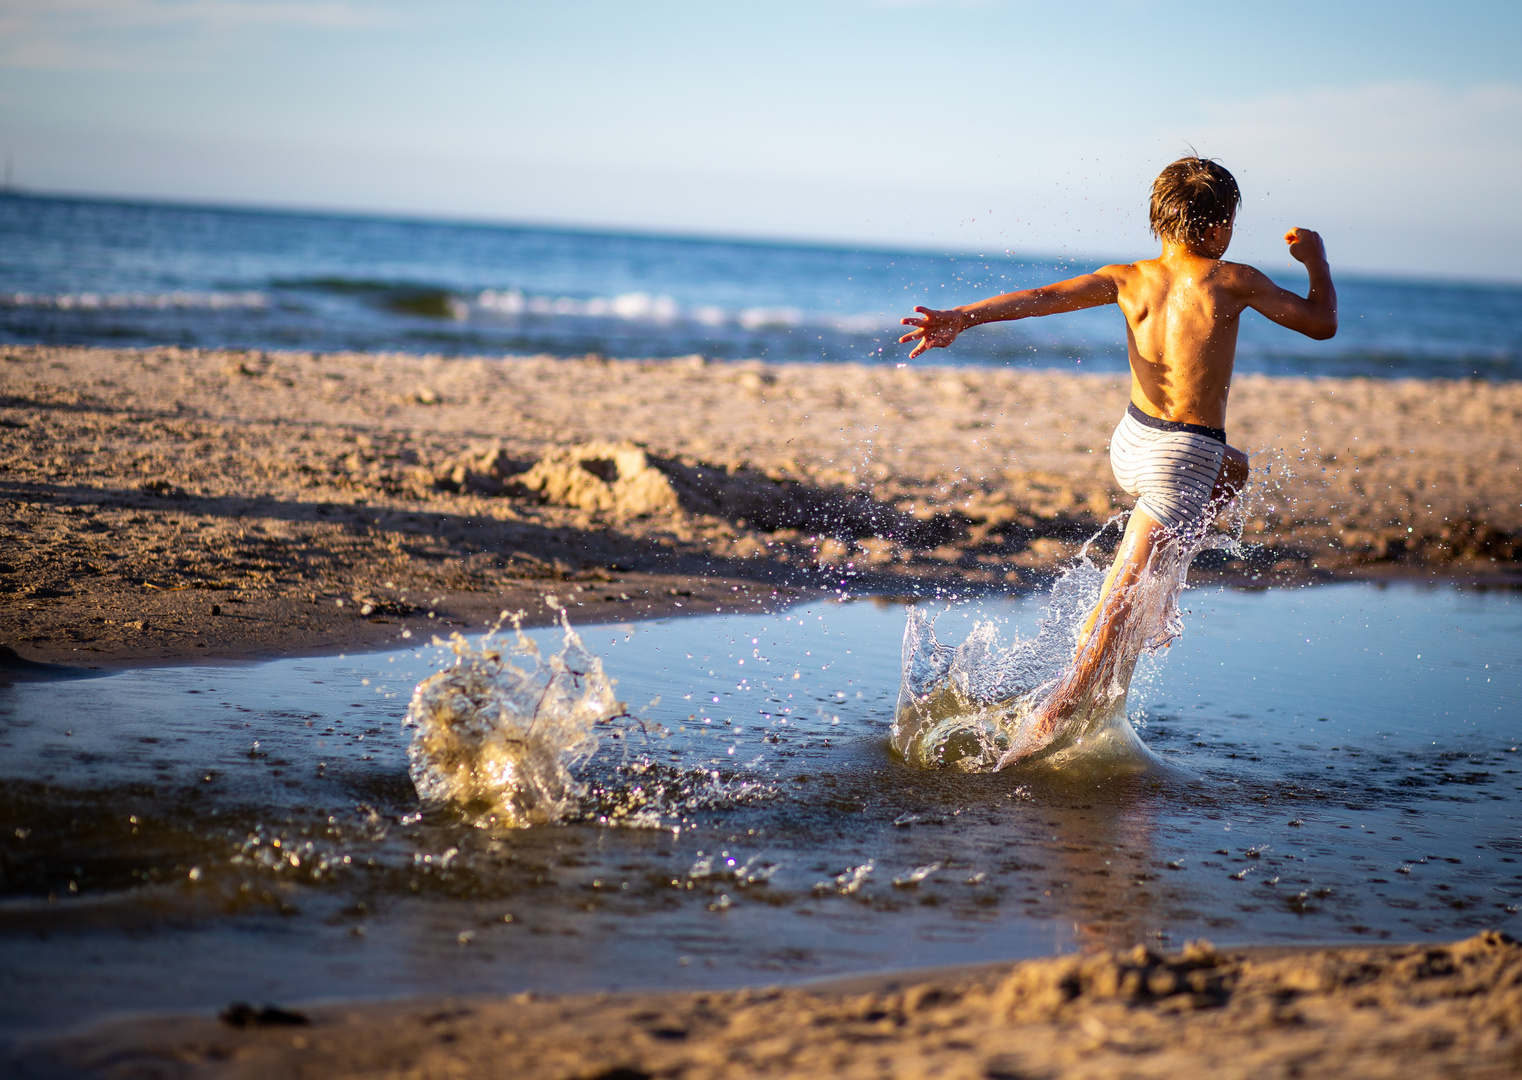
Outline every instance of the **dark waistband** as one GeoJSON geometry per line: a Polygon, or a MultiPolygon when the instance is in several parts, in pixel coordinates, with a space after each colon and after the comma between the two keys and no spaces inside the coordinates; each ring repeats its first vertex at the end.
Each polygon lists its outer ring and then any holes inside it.
{"type": "Polygon", "coordinates": [[[1188,423],[1164,420],[1150,415],[1138,408],[1133,402],[1128,407],[1128,414],[1144,425],[1159,430],[1174,432],[1186,432],[1203,436],[1225,443],[1227,434],[1224,429],[1188,423]]]}

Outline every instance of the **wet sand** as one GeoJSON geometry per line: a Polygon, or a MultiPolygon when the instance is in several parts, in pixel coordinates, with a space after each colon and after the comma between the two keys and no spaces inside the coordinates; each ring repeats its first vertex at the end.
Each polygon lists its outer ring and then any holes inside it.
{"type": "Polygon", "coordinates": [[[563,998],[453,999],[289,1010],[246,1007],[211,1016],[127,1019],[22,1048],[3,1063],[13,1076],[423,1078],[521,1077],[525,1080],[781,1077],[1023,1078],[1110,1077],[1512,1077],[1522,1070],[1522,945],[1492,931],[1451,945],[1219,952],[1200,942],[1167,956],[1135,951],[1062,957],[957,971],[908,973],[799,988],[697,993],[595,995],[563,998]]]}
{"type": "MultiPolygon", "coordinates": [[[[0,641],[24,657],[96,666],[341,649],[480,624],[509,609],[543,622],[552,596],[581,621],[775,605],[824,591],[918,594],[1035,587],[1127,499],[1112,484],[1105,447],[1127,396],[1119,377],[973,368],[585,360],[0,347],[0,641]],[[630,476],[619,475],[610,455],[631,441],[647,451],[630,476]]],[[[1197,576],[1216,574],[1255,584],[1389,574],[1516,581],[1522,542],[1522,385],[1472,382],[1278,379],[1247,376],[1234,388],[1229,434],[1267,474],[1245,523],[1252,557],[1197,562],[1197,576]]]]}

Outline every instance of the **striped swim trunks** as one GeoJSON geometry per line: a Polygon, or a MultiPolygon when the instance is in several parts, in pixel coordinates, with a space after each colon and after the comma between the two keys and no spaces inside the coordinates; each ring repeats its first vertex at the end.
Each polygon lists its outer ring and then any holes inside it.
{"type": "Polygon", "coordinates": [[[1155,418],[1131,404],[1113,434],[1110,449],[1112,469],[1118,483],[1127,493],[1138,497],[1137,507],[1175,532],[1202,526],[1212,490],[1222,467],[1226,447],[1225,430],[1155,418]]]}

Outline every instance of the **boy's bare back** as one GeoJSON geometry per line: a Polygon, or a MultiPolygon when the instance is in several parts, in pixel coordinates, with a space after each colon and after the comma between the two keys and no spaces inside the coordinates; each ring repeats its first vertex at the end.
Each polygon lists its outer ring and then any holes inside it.
{"type": "Polygon", "coordinates": [[[1228,221],[1187,240],[1165,239],[1158,258],[1102,267],[1090,274],[944,311],[917,307],[920,317],[902,320],[915,328],[900,341],[917,341],[911,359],[929,348],[948,346],[964,330],[983,323],[1035,317],[1115,303],[1126,319],[1133,403],[1145,413],[1169,421],[1223,429],[1241,313],[1250,307],[1280,325],[1320,340],[1336,332],[1336,301],[1321,236],[1310,230],[1295,228],[1284,235],[1291,255],[1306,265],[1311,278],[1306,298],[1279,287],[1254,267],[1222,260],[1234,226],[1228,221]]]}
{"type": "MultiPolygon", "coordinates": [[[[1133,402],[1147,414],[1172,421],[1223,429],[1241,314],[1250,307],[1279,323],[1315,337],[1329,337],[1335,330],[1335,316],[1323,327],[1311,302],[1281,289],[1254,267],[1221,260],[1213,245],[1167,245],[1158,258],[1100,268],[1095,275],[1109,280],[1126,321],[1133,402]]],[[[1296,229],[1286,236],[1293,256],[1326,265],[1320,237],[1312,231],[1296,229]]],[[[1227,225],[1224,236],[1215,237],[1223,254],[1231,230],[1227,225]]]]}

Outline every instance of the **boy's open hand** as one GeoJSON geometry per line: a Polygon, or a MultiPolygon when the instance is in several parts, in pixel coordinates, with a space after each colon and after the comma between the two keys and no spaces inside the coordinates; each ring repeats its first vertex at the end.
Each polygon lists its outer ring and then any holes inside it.
{"type": "Polygon", "coordinates": [[[911,360],[917,357],[928,349],[949,346],[970,323],[969,317],[964,313],[956,310],[936,310],[917,305],[914,310],[923,317],[904,317],[900,324],[917,328],[903,335],[899,340],[900,344],[918,339],[909,356],[911,360]]]}
{"type": "Polygon", "coordinates": [[[1326,262],[1325,248],[1321,237],[1314,231],[1304,228],[1296,227],[1289,230],[1283,237],[1288,246],[1291,257],[1307,265],[1326,262]]]}

